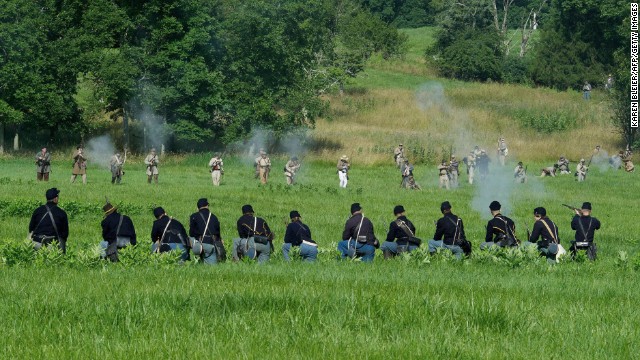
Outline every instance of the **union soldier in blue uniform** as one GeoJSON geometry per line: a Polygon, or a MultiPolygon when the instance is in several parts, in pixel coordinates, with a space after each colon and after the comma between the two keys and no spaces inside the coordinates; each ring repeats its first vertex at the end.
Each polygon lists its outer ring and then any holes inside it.
{"type": "Polygon", "coordinates": [[[388,259],[393,257],[402,252],[409,252],[417,249],[420,245],[420,239],[415,236],[416,229],[412,222],[406,217],[404,207],[400,205],[395,206],[393,211],[396,219],[390,223],[387,235],[386,240],[380,247],[383,252],[384,259],[388,259]]]}
{"type": "Polygon", "coordinates": [[[596,260],[597,254],[597,248],[594,242],[594,236],[595,230],[599,230],[601,226],[600,221],[596,218],[591,216],[592,206],[590,202],[584,202],[579,210],[575,210],[576,215],[572,218],[571,227],[575,232],[575,240],[571,242],[571,253],[574,258],[579,249],[586,249],[588,258],[591,260],[596,260]]]}
{"type": "Polygon", "coordinates": [[[274,236],[265,220],[255,216],[252,206],[247,204],[242,207],[242,211],[243,215],[238,219],[237,224],[238,238],[233,239],[233,250],[232,254],[234,262],[246,255],[251,259],[256,259],[260,263],[268,261],[272,250],[272,241],[274,236]]]}
{"type": "Polygon", "coordinates": [[[183,261],[189,260],[189,245],[187,241],[187,235],[184,226],[177,220],[167,215],[165,211],[162,207],[158,207],[153,210],[153,213],[156,218],[153,224],[151,233],[152,245],[152,252],[182,251],[181,257],[183,261]]]}
{"type": "Polygon", "coordinates": [[[284,243],[282,247],[283,256],[285,260],[290,261],[289,253],[292,247],[298,246],[300,250],[300,255],[304,261],[313,262],[317,259],[318,249],[317,243],[312,239],[311,232],[308,226],[301,221],[301,216],[298,211],[294,210],[290,212],[291,222],[287,226],[284,239],[284,243]]]}
{"type": "Polygon", "coordinates": [[[440,208],[443,215],[436,223],[436,230],[433,239],[428,241],[429,252],[432,254],[436,252],[438,248],[444,248],[449,250],[459,259],[461,259],[463,254],[469,254],[471,251],[470,246],[465,246],[466,240],[462,219],[455,215],[451,211],[451,204],[447,201],[442,203],[440,208]],[[462,249],[464,245],[466,249],[462,249]]]}
{"type": "Polygon", "coordinates": [[[337,248],[340,253],[342,258],[350,257],[352,258],[361,257],[362,261],[369,262],[373,262],[375,255],[375,250],[379,245],[374,233],[374,228],[372,222],[362,214],[362,209],[359,203],[353,203],[351,206],[351,217],[347,220],[342,236],[342,241],[339,242],[337,248]]]}
{"type": "Polygon", "coordinates": [[[198,212],[192,214],[190,218],[189,235],[191,238],[192,251],[194,255],[199,257],[206,264],[214,264],[226,260],[226,254],[220,233],[220,224],[218,219],[209,209],[209,204],[207,198],[200,198],[197,203],[198,212]]]}
{"type": "Polygon", "coordinates": [[[113,262],[118,262],[118,251],[130,245],[137,245],[137,239],[135,229],[132,220],[128,216],[118,213],[117,208],[108,202],[103,208],[105,216],[104,220],[101,223],[103,240],[100,244],[104,252],[102,256],[113,262]]]}
{"type": "Polygon", "coordinates": [[[546,209],[543,207],[538,207],[534,209],[534,216],[535,220],[532,232],[529,238],[529,242],[527,245],[532,244],[536,244],[538,249],[542,255],[546,256],[549,263],[555,263],[557,259],[557,253],[558,255],[560,241],[558,237],[558,226],[546,216],[546,209]]]}
{"type": "Polygon", "coordinates": [[[47,203],[39,207],[33,212],[29,225],[30,237],[36,250],[43,246],[47,246],[56,241],[63,253],[66,253],[66,243],[68,238],[69,232],[68,218],[66,212],[62,209],[58,207],[59,195],[60,191],[56,188],[51,188],[46,191],[46,197],[47,203]]]}
{"type": "Polygon", "coordinates": [[[513,220],[501,214],[501,204],[497,201],[492,201],[489,207],[493,218],[487,222],[485,241],[480,246],[481,250],[487,249],[493,246],[506,247],[517,246],[518,242],[515,233],[515,224],[513,220]]]}

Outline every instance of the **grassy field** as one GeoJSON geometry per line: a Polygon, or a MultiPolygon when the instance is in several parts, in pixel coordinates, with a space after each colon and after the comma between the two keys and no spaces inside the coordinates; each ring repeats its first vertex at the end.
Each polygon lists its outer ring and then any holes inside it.
{"type": "MultiPolygon", "coordinates": [[[[636,174],[593,169],[586,183],[577,184],[572,176],[538,179],[517,187],[496,177],[490,186],[464,184],[456,191],[437,190],[434,166],[417,166],[416,175],[424,188],[422,192],[400,191],[397,170],[391,165],[373,167],[354,164],[348,189],[338,189],[333,163],[305,162],[297,186],[285,187],[282,173],[274,171],[270,184],[261,187],[252,177],[252,166],[240,158],[226,159],[224,183],[217,189],[211,185],[204,154],[164,159],[159,186],[147,186],[140,159],[129,159],[123,185],[111,186],[109,172],[91,165],[88,185],[68,184],[68,162],[56,155],[50,184],[35,183],[30,159],[10,158],[1,159],[0,238],[3,247],[20,242],[26,234],[29,214],[42,200],[45,189],[53,185],[61,189],[61,206],[70,213],[69,260],[39,258],[38,265],[30,264],[0,266],[0,324],[6,333],[0,340],[4,358],[123,358],[128,356],[178,358],[489,358],[493,359],[568,358],[635,358],[638,350],[635,302],[640,292],[635,284],[639,267],[636,195],[640,189],[636,174]],[[560,237],[566,245],[573,236],[569,226],[572,213],[560,203],[577,204],[590,200],[604,227],[596,234],[601,257],[596,263],[566,261],[552,267],[531,254],[476,254],[461,263],[446,256],[429,257],[423,252],[384,263],[379,257],[372,265],[335,261],[336,248],[351,202],[362,202],[366,215],[373,220],[378,238],[385,236],[394,205],[403,203],[423,240],[432,236],[440,202],[448,199],[465,222],[466,233],[477,251],[489,214],[482,189],[504,203],[504,212],[516,220],[519,237],[525,237],[525,221],[531,225],[531,209],[542,204],[560,228],[560,237]],[[265,217],[276,234],[275,249],[279,249],[284,231],[284,219],[291,209],[299,210],[321,247],[318,264],[284,263],[279,251],[266,266],[227,263],[214,267],[173,265],[168,262],[113,265],[89,260],[100,237],[101,206],[106,195],[134,220],[143,252],[150,244],[151,207],[160,205],[185,224],[199,197],[208,197],[221,222],[223,239],[229,240],[235,236],[235,222],[244,203],[251,203],[259,215],[265,217]]],[[[285,159],[274,159],[274,170],[282,167],[285,159]]]]}

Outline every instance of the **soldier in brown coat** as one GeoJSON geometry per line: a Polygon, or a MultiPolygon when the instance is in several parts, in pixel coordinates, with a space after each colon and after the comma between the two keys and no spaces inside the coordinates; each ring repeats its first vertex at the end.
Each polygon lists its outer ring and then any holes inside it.
{"type": "Polygon", "coordinates": [[[73,168],[71,179],[71,183],[74,183],[78,175],[81,175],[83,183],[86,185],[87,181],[86,173],[87,159],[83,151],[83,147],[79,145],[73,155],[73,161],[74,159],[73,168]]]}

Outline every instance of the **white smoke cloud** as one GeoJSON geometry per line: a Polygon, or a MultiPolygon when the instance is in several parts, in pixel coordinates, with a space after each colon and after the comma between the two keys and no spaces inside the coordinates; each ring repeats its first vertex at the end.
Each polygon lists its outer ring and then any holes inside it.
{"type": "Polygon", "coordinates": [[[98,137],[90,139],[87,143],[86,147],[86,151],[88,158],[88,160],[104,168],[110,168],[110,159],[115,152],[115,148],[111,139],[109,135],[103,135],[98,137]]]}

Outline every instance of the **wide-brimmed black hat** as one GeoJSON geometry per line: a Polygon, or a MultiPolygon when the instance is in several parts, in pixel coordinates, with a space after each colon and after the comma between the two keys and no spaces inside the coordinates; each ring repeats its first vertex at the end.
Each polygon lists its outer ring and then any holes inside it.
{"type": "Polygon", "coordinates": [[[117,208],[110,203],[108,202],[103,206],[102,210],[104,211],[104,215],[106,216],[109,215],[114,212],[117,208]]]}

